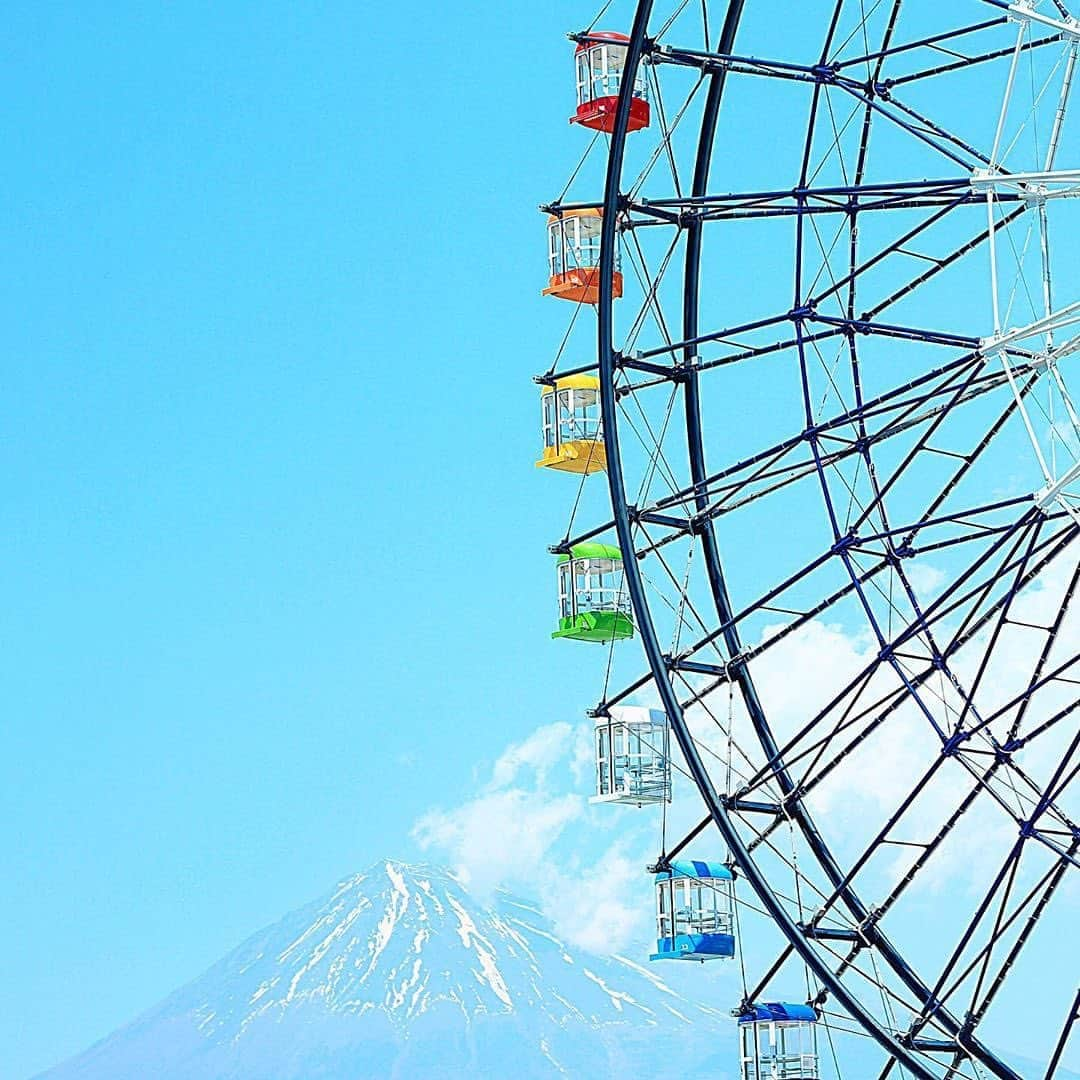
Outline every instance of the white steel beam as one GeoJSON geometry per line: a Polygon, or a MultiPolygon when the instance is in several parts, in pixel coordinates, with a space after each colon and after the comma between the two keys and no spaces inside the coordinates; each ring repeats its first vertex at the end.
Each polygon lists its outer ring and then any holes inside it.
{"type": "Polygon", "coordinates": [[[1080,40],[1080,21],[1074,18],[1066,20],[1053,17],[1037,10],[1029,0],[1017,0],[1008,7],[1011,17],[1020,22],[1044,26],[1061,34],[1065,39],[1075,41],[1080,40]]]}

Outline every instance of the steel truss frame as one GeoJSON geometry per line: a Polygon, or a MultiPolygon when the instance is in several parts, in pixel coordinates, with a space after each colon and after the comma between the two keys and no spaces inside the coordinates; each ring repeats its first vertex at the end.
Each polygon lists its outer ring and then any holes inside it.
{"type": "MultiPolygon", "coordinates": [[[[1039,201],[1027,177],[1009,178],[990,158],[896,100],[892,90],[906,82],[998,58],[1015,50],[994,50],[888,81],[851,79],[843,69],[923,47],[976,33],[1026,15],[1026,5],[982,0],[1008,13],[937,36],[892,45],[896,8],[882,49],[836,65],[796,65],[740,55],[733,50],[747,0],[730,0],[715,53],[660,46],[648,36],[653,0],[637,0],[604,184],[597,363],[574,369],[599,373],[613,520],[553,547],[556,552],[613,528],[623,551],[627,586],[650,673],[600,703],[599,713],[651,682],[655,685],[690,774],[704,799],[709,816],[661,857],[670,859],[711,822],[716,824],[742,874],[789,944],[757,988],[797,953],[819,984],[818,1005],[832,998],[891,1055],[883,1077],[897,1064],[921,1080],[939,1080],[970,1060],[1002,1080],[1019,1080],[1018,1075],[976,1036],[976,1028],[1069,866],[1077,866],[1080,831],[1055,802],[1078,772],[1079,733],[1045,790],[1023,774],[1013,753],[1073,715],[1077,701],[1027,733],[1020,725],[1037,690],[1068,677],[1077,657],[1052,667],[1049,656],[1080,577],[1078,569],[1051,625],[1027,690],[989,716],[980,715],[974,701],[991,649],[967,689],[950,668],[950,659],[979,632],[999,636],[1018,594],[1080,536],[1080,522],[1029,496],[939,513],[948,494],[1027,396],[1047,361],[1018,341],[987,343],[976,337],[884,322],[881,313],[955,261],[995,236],[1039,201]],[[881,928],[881,920],[980,794],[989,794],[1017,821],[1019,836],[935,985],[925,983],[881,928]],[[932,223],[966,205],[1015,204],[965,243],[866,312],[854,312],[855,279],[877,262],[900,251],[926,224],[859,262],[852,242],[849,274],[822,294],[803,296],[803,254],[807,223],[819,215],[847,216],[898,209],[926,209],[932,223]],[[805,796],[904,703],[917,705],[941,741],[940,755],[855,864],[843,871],[807,808],[805,796]],[[878,656],[786,745],[777,743],[750,671],[751,659],[841,599],[858,599],[881,644],[878,656]],[[803,183],[791,190],[712,194],[708,184],[719,109],[730,73],[809,82],[813,100],[804,153],[803,183]],[[741,611],[732,606],[714,522],[743,500],[816,475],[834,526],[834,545],[741,611]],[[797,224],[795,296],[790,311],[705,334],[699,324],[703,234],[710,221],[786,216],[797,224]],[[706,467],[699,378],[712,367],[751,360],[784,348],[799,356],[806,402],[806,430],[712,475],[706,467]],[[707,84],[691,191],[677,198],[651,200],[624,196],[621,183],[632,87],[642,62],[699,67],[707,84]],[[806,180],[818,101],[824,87],[841,89],[864,107],[864,141],[873,116],[897,125],[966,171],[960,178],[814,188],[806,180]],[[620,233],[665,225],[682,231],[685,245],[681,340],[624,357],[614,346],[612,274],[620,233]],[[967,349],[965,354],[825,422],[815,422],[810,405],[807,349],[821,339],[845,341],[854,361],[858,336],[874,334],[927,345],[967,349]],[[691,483],[641,508],[628,499],[620,452],[620,401],[641,386],[669,381],[682,394],[691,483]],[[875,510],[884,517],[884,496],[915,452],[939,451],[928,442],[949,411],[1008,382],[1013,398],[976,446],[958,458],[955,472],[920,520],[859,531],[875,510]],[[676,656],[663,651],[639,560],[679,536],[693,536],[701,549],[718,623],[676,656]],[[946,758],[962,760],[972,784],[885,903],[872,910],[860,899],[853,880],[879,844],[895,842],[889,835],[946,758]],[[718,793],[691,730],[686,710],[724,682],[737,687],[767,762],[735,793],[718,793]],[[831,886],[811,920],[796,921],[754,854],[786,820],[794,823],[831,886]],[[921,425],[918,442],[893,477],[874,481],[875,498],[852,529],[840,529],[828,471],[843,459],[861,455],[870,467],[872,446],[921,425]],[[743,647],[739,624],[826,564],[842,563],[849,581],[754,651],[743,647]],[[842,978],[870,950],[886,962],[918,1009],[907,1032],[892,1031],[861,1002],[842,978]],[[904,558],[973,540],[991,542],[940,598],[923,609],[903,572],[904,558]],[[898,632],[883,633],[866,592],[874,577],[888,569],[904,583],[915,617],[898,632]],[[1054,865],[1024,897],[1010,902],[1022,852],[1032,839],[1057,856],[1054,865]],[[955,726],[942,728],[920,695],[932,675],[948,679],[964,705],[955,726]],[[949,995],[977,965],[987,989],[978,1006],[957,1017],[948,1006],[949,995]],[[899,687],[856,712],[859,695],[883,667],[896,672],[899,687]],[[996,972],[991,971],[994,946],[1026,911],[1029,922],[996,972]],[[1003,772],[1025,789],[1026,813],[1017,813],[994,785],[1003,772]],[[991,938],[959,974],[967,947],[987,920],[993,923],[991,938]],[[792,336],[766,345],[749,345],[744,337],[784,325],[792,336]],[[1014,711],[1009,740],[987,739],[990,723],[1014,711]],[[847,295],[846,316],[825,315],[819,305],[831,295],[847,295]],[[930,644],[930,657],[905,655],[903,647],[917,635],[930,644]],[[715,343],[733,351],[713,361],[701,360],[699,347],[715,343]],[[807,740],[841,706],[841,719],[832,732],[807,740]],[[949,641],[936,640],[946,616],[961,619],[949,641]],[[665,530],[665,538],[640,544],[634,535],[650,527],[665,530]],[[750,842],[742,833],[754,815],[767,821],[750,842]],[[849,739],[833,758],[822,757],[842,731],[849,739]],[[719,664],[695,659],[708,648],[717,649],[719,664]],[[989,165],[994,195],[988,197],[981,165],[989,165]],[[989,370],[987,357],[1003,355],[1002,370],[989,370]],[[847,440],[839,431],[855,423],[860,437],[847,440]],[[849,927],[828,924],[840,910],[849,927]],[[693,688],[686,676],[710,680],[693,688]]],[[[1063,7],[1061,20],[1039,18],[1046,35],[1016,46],[1015,54],[1075,38],[1063,7]]],[[[1048,1079],[1063,1049],[1071,1021],[1066,1024],[1048,1079]]]]}

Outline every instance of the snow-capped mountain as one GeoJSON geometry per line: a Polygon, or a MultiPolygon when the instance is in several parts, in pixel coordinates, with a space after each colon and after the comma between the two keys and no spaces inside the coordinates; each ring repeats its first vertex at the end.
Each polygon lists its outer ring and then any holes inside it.
{"type": "Polygon", "coordinates": [[[437,868],[388,862],[340,883],[332,893],[253,936],[194,982],[75,1059],[44,1074],[50,1080],[360,1080],[364,1078],[514,1077],[609,1076],[621,1073],[669,1077],[697,1074],[723,1080],[737,1071],[733,1020],[724,1008],[707,1006],[696,993],[679,994],[635,959],[593,957],[563,945],[537,907],[504,894],[489,908],[477,903],[453,875],[437,868]]]}

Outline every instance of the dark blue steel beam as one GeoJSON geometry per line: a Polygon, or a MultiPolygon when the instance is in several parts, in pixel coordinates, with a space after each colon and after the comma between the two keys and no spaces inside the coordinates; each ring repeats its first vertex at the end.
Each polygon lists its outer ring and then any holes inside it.
{"type": "Polygon", "coordinates": [[[1053,1055],[1049,1062],[1045,1080],[1052,1080],[1056,1074],[1073,1028],[1080,1020],[1080,991],[1079,989],[1067,1016],[1053,1055]]]}
{"type": "MultiPolygon", "coordinates": [[[[851,214],[851,208],[843,205],[823,203],[816,205],[799,206],[735,205],[729,208],[718,208],[685,212],[687,217],[693,215],[706,222],[720,221],[778,219],[797,217],[826,217],[851,214]]],[[[944,196],[912,197],[893,197],[859,205],[860,213],[888,211],[922,211],[947,207],[951,209],[965,206],[985,208],[986,196],[972,190],[950,198],[944,196]]],[[[997,201],[1019,203],[1024,202],[1024,195],[1014,192],[1004,192],[997,201]]],[[[660,221],[646,221],[630,220],[625,224],[628,229],[658,225],[660,221]]]]}
{"type": "Polygon", "coordinates": [[[980,23],[922,38],[855,57],[838,63],[839,68],[846,67],[875,60],[881,60],[913,50],[936,44],[946,40],[968,35],[990,28],[1007,24],[1009,20],[1007,16],[1000,16],[980,23]]]}
{"type": "MultiPolygon", "coordinates": [[[[800,196],[808,200],[869,195],[907,194],[966,189],[971,183],[970,176],[933,179],[886,181],[853,185],[829,185],[768,190],[762,191],[695,194],[657,199],[639,199],[630,206],[673,207],[691,207],[755,201],[768,202],[800,196]]],[[[581,204],[581,208],[589,208],[596,204],[581,204]]]]}
{"type": "MultiPolygon", "coordinates": [[[[934,77],[954,71],[1010,56],[1016,51],[1014,45],[1008,47],[957,60],[887,80],[886,85],[889,88],[906,84],[922,79],[934,77]]],[[[1062,35],[1054,34],[1023,43],[1020,49],[1021,53],[1062,41],[1062,35]]]]}
{"type": "Polygon", "coordinates": [[[724,49],[722,42],[716,51],[690,49],[669,45],[653,45],[649,52],[650,62],[656,65],[665,64],[698,68],[712,75],[723,77],[732,69],[741,73],[806,82],[812,84],[844,82],[860,88],[864,86],[863,82],[839,75],[837,69],[830,65],[808,65],[733,53],[724,49]]]}

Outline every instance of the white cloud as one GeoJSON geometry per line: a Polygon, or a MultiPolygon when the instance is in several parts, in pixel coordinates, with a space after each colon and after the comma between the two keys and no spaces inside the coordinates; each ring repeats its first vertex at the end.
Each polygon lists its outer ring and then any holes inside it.
{"type": "Polygon", "coordinates": [[[570,763],[571,772],[576,789],[583,790],[585,786],[594,783],[594,775],[595,759],[593,730],[583,723],[576,728],[574,737],[572,757],[570,763]]]}
{"type": "Polygon", "coordinates": [[[546,786],[550,769],[567,757],[567,747],[573,745],[574,728],[567,722],[557,722],[539,728],[524,740],[507,748],[494,763],[489,787],[493,790],[499,790],[513,784],[523,772],[530,771],[534,774],[535,786],[542,789],[546,786]]]}
{"type": "Polygon", "coordinates": [[[914,589],[920,601],[924,603],[938,595],[940,589],[947,582],[947,575],[941,570],[926,562],[914,561],[906,569],[906,576],[914,589]]]}
{"type": "Polygon", "coordinates": [[[620,841],[595,864],[573,870],[568,876],[570,887],[550,892],[545,906],[560,937],[580,947],[605,953],[626,948],[631,942],[640,943],[647,932],[643,924],[652,912],[643,912],[640,900],[648,894],[640,888],[643,878],[643,860],[641,852],[632,852],[630,843],[620,841]]]}
{"type": "Polygon", "coordinates": [[[495,761],[485,782],[481,776],[479,794],[456,807],[431,809],[415,823],[412,834],[421,847],[446,859],[475,893],[488,899],[496,888],[505,887],[540,901],[560,936],[569,943],[604,955],[617,950],[637,951],[649,939],[652,911],[646,866],[655,856],[655,822],[626,807],[589,807],[587,799],[593,768],[592,725],[560,722],[540,727],[525,739],[506,748],[495,761]],[[611,844],[612,828],[619,826],[619,840],[611,844]]]}
{"type": "Polygon", "coordinates": [[[579,795],[542,795],[534,789],[509,788],[485,793],[452,810],[432,810],[421,817],[414,827],[414,836],[424,849],[436,849],[448,856],[456,870],[471,887],[483,896],[501,885],[528,885],[538,880],[550,851],[569,824],[583,816],[585,800],[579,795]]]}

